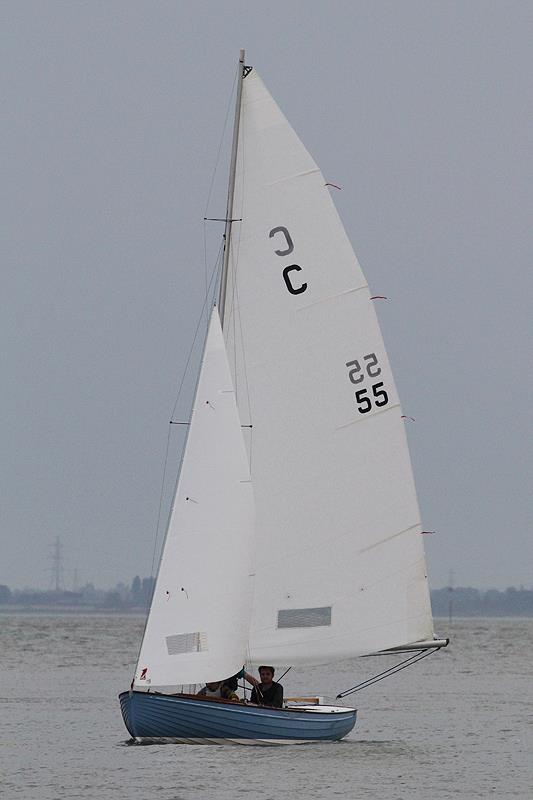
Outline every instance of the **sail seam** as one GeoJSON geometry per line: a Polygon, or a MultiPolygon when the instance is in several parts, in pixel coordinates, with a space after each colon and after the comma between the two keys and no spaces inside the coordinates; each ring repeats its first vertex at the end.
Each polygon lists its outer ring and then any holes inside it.
{"type": "Polygon", "coordinates": [[[424,568],[424,576],[426,573],[426,567],[425,554],[422,557],[396,570],[389,572],[381,578],[361,588],[361,591],[368,591],[369,589],[373,589],[383,583],[400,574],[409,572],[419,565],[422,564],[424,568]]]}
{"type": "Polygon", "coordinates": [[[352,293],[358,292],[365,289],[369,288],[367,283],[358,287],[351,288],[330,296],[322,298],[307,305],[301,307],[297,309],[298,312],[309,309],[314,306],[340,298],[352,293]]]}
{"type": "Polygon", "coordinates": [[[373,549],[397,537],[416,529],[416,528],[421,527],[421,522],[417,522],[417,523],[409,527],[382,539],[366,547],[359,550],[358,553],[361,554],[373,549]]]}
{"type": "MultiPolygon", "coordinates": [[[[305,545],[301,545],[296,552],[289,552],[267,561],[263,561],[261,565],[261,570],[272,569],[284,564],[288,558],[296,557],[300,557],[305,554],[316,553],[322,550],[326,551],[326,553],[330,553],[333,546],[338,546],[340,541],[353,536],[353,529],[349,529],[334,535],[330,534],[326,540],[305,545]]],[[[358,555],[386,540],[380,540],[380,542],[371,545],[367,548],[357,551],[358,555]]],[[[405,529],[406,532],[412,528],[421,527],[420,521],[405,529]]],[[[393,534],[390,538],[400,534],[393,534]]],[[[404,533],[403,529],[400,533],[404,533]]]]}
{"type": "Polygon", "coordinates": [[[349,422],[341,424],[334,429],[337,430],[341,430],[355,424],[377,416],[383,414],[387,413],[395,409],[400,408],[400,404],[398,401],[396,404],[390,405],[386,408],[375,412],[367,416],[363,416],[356,418],[349,422]]]}
{"type": "Polygon", "coordinates": [[[265,184],[268,188],[282,183],[291,180],[303,177],[317,173],[321,174],[320,173],[320,169],[317,167],[299,173],[295,173],[265,184]]]}

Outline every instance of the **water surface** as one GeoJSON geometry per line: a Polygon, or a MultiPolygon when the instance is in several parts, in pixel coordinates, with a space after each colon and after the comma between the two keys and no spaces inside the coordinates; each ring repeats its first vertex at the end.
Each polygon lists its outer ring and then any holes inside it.
{"type": "MultiPolygon", "coordinates": [[[[345,700],[359,708],[358,724],[344,742],[286,747],[261,747],[169,745],[129,746],[116,697],[131,681],[143,623],[138,616],[1,614],[0,619],[1,684],[0,796],[5,800],[142,800],[169,800],[257,798],[375,798],[379,800],[440,800],[446,798],[533,798],[533,619],[465,619],[454,622],[450,631],[446,620],[437,620],[437,633],[454,637],[450,648],[401,673],[345,700]]],[[[332,666],[291,670],[283,681],[286,695],[312,692],[330,697],[392,663],[382,658],[347,661],[332,666]]]]}

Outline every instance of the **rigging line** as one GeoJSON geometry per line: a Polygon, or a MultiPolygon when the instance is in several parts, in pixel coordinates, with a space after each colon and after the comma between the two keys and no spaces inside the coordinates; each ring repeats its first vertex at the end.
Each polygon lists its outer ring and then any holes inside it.
{"type": "Polygon", "coordinates": [[[343,696],[350,694],[363,688],[386,677],[395,672],[410,665],[410,662],[415,661],[422,652],[421,650],[411,654],[404,660],[363,681],[347,690],[341,692],[339,696],[343,696]]]}
{"type": "Polygon", "coordinates": [[[215,179],[220,159],[221,151],[226,131],[229,116],[231,108],[239,71],[240,64],[236,69],[227,107],[222,133],[219,143],[215,164],[213,171],[206,204],[204,212],[204,219],[207,215],[213,189],[215,179]]]}
{"type": "MultiPolygon", "coordinates": [[[[253,425],[247,363],[246,359],[245,344],[240,308],[239,289],[237,280],[234,281],[234,296],[237,306],[237,311],[234,310],[233,318],[234,322],[235,363],[237,363],[237,339],[235,327],[238,321],[240,340],[240,348],[242,356],[242,368],[244,379],[244,388],[246,395],[247,415],[250,425],[245,427],[250,427],[249,448],[249,467],[250,479],[252,476],[252,459],[253,437],[253,425]]],[[[240,248],[241,238],[241,231],[239,230],[237,245],[237,263],[240,248]]],[[[236,270],[235,276],[238,274],[236,270]]]]}
{"type": "MultiPolygon", "coordinates": [[[[206,223],[204,219],[203,226],[203,238],[204,260],[204,273],[205,293],[204,298],[205,302],[207,301],[208,289],[208,277],[207,254],[207,246],[206,223]]],[[[208,324],[208,315],[206,312],[206,334],[207,336],[208,324]]]]}
{"type": "Polygon", "coordinates": [[[341,699],[349,695],[366,688],[391,676],[435,653],[440,648],[436,647],[425,651],[418,651],[407,659],[372,677],[338,694],[335,699],[341,699]]]}
{"type": "MultiPolygon", "coordinates": [[[[250,478],[252,474],[252,457],[253,435],[253,425],[249,385],[245,348],[242,324],[242,318],[240,311],[234,314],[234,319],[238,316],[241,348],[242,354],[244,380],[248,413],[248,418],[251,424],[243,427],[250,427],[250,432],[249,466],[250,478]]],[[[235,293],[238,307],[239,305],[239,292],[237,284],[235,282],[235,293]]]]}
{"type": "Polygon", "coordinates": [[[169,423],[167,431],[167,438],[160,495],[156,531],[154,539],[150,577],[150,586],[146,596],[145,611],[145,617],[142,637],[140,638],[137,655],[131,687],[133,689],[135,678],[143,644],[149,617],[149,612],[155,591],[155,582],[153,582],[153,577],[161,515],[165,481],[167,469],[169,448],[171,431],[171,426],[169,423]]]}
{"type": "Polygon", "coordinates": [[[287,673],[292,669],[292,665],[288,667],[282,675],[278,678],[277,679],[278,682],[282,680],[287,673]]]}
{"type": "MultiPolygon", "coordinates": [[[[242,353],[243,367],[249,423],[253,423],[251,409],[249,385],[243,332],[242,325],[242,316],[240,312],[240,304],[239,291],[237,277],[242,231],[242,226],[239,226],[235,262],[235,277],[233,289],[234,293],[233,303],[234,307],[234,318],[235,322],[238,313],[238,319],[240,338],[240,344],[242,353]],[[235,313],[235,301],[236,299],[238,311],[235,313]]],[[[245,212],[245,135],[244,137],[246,124],[243,117],[242,124],[241,149],[241,173],[240,178],[241,200],[240,215],[244,218],[245,212]]],[[[252,467],[252,438],[250,438],[250,452],[249,456],[250,466],[250,475],[252,467]]],[[[236,343],[236,336],[234,340],[236,343]]]]}
{"type": "Polygon", "coordinates": [[[365,680],[353,687],[340,693],[337,697],[341,698],[365,688],[386,678],[406,668],[420,659],[423,652],[424,657],[429,653],[422,651],[418,651],[403,661],[372,677],[365,680]]]}
{"type": "Polygon", "coordinates": [[[228,334],[231,330],[233,337],[233,361],[235,372],[235,392],[237,405],[238,405],[239,387],[237,383],[237,356],[236,321],[235,302],[237,275],[238,253],[238,242],[240,242],[240,230],[236,249],[234,238],[224,245],[231,247],[230,258],[230,262],[228,272],[228,279],[231,273],[232,284],[231,285],[231,306],[228,310],[228,319],[227,326],[228,334]],[[231,260],[232,251],[235,255],[231,260]]]}
{"type": "MultiPolygon", "coordinates": [[[[204,300],[196,327],[193,340],[186,362],[181,380],[177,392],[176,400],[170,418],[174,418],[175,413],[178,401],[179,401],[185,378],[186,377],[190,362],[195,345],[204,311],[207,304],[207,296],[204,300]]],[[[218,255],[211,276],[208,288],[208,292],[211,287],[214,278],[217,273],[221,254],[223,247],[223,243],[221,243],[219,249],[218,255]]]]}
{"type": "MultiPolygon", "coordinates": [[[[235,208],[236,204],[234,192],[232,208],[227,211],[231,217],[240,213],[240,222],[243,217],[244,195],[244,158],[245,138],[244,134],[245,130],[245,116],[241,114],[239,130],[239,136],[235,169],[235,181],[239,176],[241,197],[240,198],[240,211],[235,208]]],[[[227,320],[228,332],[233,324],[234,344],[235,351],[235,321],[234,317],[235,291],[235,286],[237,277],[238,257],[242,227],[241,225],[239,229],[237,247],[234,247],[231,237],[228,245],[234,251],[234,255],[231,265],[232,289],[232,306],[228,309],[227,320]]],[[[236,354],[234,363],[236,364],[236,354]]],[[[229,254],[231,257],[231,250],[229,254]]]]}
{"type": "MultiPolygon", "coordinates": [[[[171,433],[171,425],[169,424],[167,431],[167,437],[162,479],[161,486],[157,519],[156,532],[154,543],[150,575],[150,578],[153,578],[159,529],[160,525],[161,516],[164,492],[165,481],[167,469],[169,449],[171,433]]],[[[145,614],[148,615],[150,600],[149,596],[147,596],[146,601],[145,614]]]]}
{"type": "MultiPolygon", "coordinates": [[[[221,151],[226,133],[227,125],[239,72],[239,67],[237,67],[229,97],[224,121],[221,135],[217,151],[214,168],[213,168],[204,212],[203,231],[204,259],[205,293],[206,306],[207,308],[208,285],[208,268],[207,245],[207,230],[206,225],[208,210],[212,195],[215,179],[220,161],[221,151]]],[[[206,330],[209,323],[209,316],[206,312],[206,330]]]]}
{"type": "MultiPolygon", "coordinates": [[[[209,321],[209,310],[208,312],[209,305],[208,301],[209,289],[211,285],[211,280],[208,285],[208,268],[207,245],[207,236],[206,219],[204,216],[203,227],[203,236],[204,258],[204,278],[205,282],[204,305],[206,312],[206,336],[208,331],[209,321]]],[[[218,272],[221,253],[223,253],[224,243],[224,237],[222,237],[219,247],[219,249],[215,263],[215,274],[218,272]]],[[[215,290],[216,288],[216,280],[215,282],[215,290]]]]}
{"type": "MultiPolygon", "coordinates": [[[[204,254],[204,263],[205,267],[204,271],[205,277],[205,287],[204,302],[201,313],[200,322],[203,316],[204,308],[206,313],[206,337],[208,332],[209,322],[209,301],[208,303],[209,290],[213,281],[213,277],[216,276],[219,270],[219,264],[224,245],[224,240],[222,237],[219,247],[218,253],[215,262],[215,266],[211,278],[208,284],[207,248],[206,223],[204,219],[203,228],[204,254]]],[[[215,290],[216,288],[216,279],[215,281],[215,290]]]]}
{"type": "MultiPolygon", "coordinates": [[[[238,317],[240,340],[240,348],[242,353],[243,369],[249,422],[253,424],[251,409],[249,384],[243,333],[242,320],[242,316],[240,312],[239,286],[235,278],[233,289],[234,299],[233,301],[234,305],[234,321],[236,322],[238,317]],[[235,311],[235,302],[236,302],[238,311],[235,311]]],[[[240,248],[241,238],[239,230],[237,245],[237,262],[240,248]]],[[[237,270],[234,277],[237,278],[237,270]]],[[[236,343],[236,337],[234,334],[234,340],[236,343]]]]}
{"type": "MultiPolygon", "coordinates": [[[[252,417],[248,374],[244,344],[244,340],[241,315],[239,310],[239,296],[238,281],[239,259],[242,231],[242,225],[238,230],[236,243],[234,238],[230,243],[233,253],[233,263],[231,275],[232,279],[231,296],[231,306],[229,310],[228,323],[232,330],[233,336],[233,360],[235,367],[235,379],[237,378],[237,323],[239,327],[240,341],[240,348],[242,359],[248,418],[252,423],[252,417]]],[[[240,213],[241,221],[244,216],[245,198],[245,177],[244,173],[245,155],[245,121],[244,118],[241,122],[241,131],[239,155],[240,159],[240,209],[236,213],[240,213]]],[[[250,433],[249,458],[249,464],[250,476],[252,471],[253,429],[250,433]]],[[[235,380],[236,400],[238,398],[239,388],[235,380]]],[[[231,213],[235,213],[232,208],[231,213]]]]}
{"type": "MultiPolygon", "coordinates": [[[[246,664],[252,664],[251,652],[250,647],[249,640],[248,638],[246,645],[246,660],[243,668],[246,673],[246,664]]],[[[247,682],[244,676],[244,684],[242,688],[244,689],[244,697],[246,701],[246,694],[247,688],[246,684],[247,682]]],[[[253,607],[253,587],[252,590],[252,597],[251,604],[253,607]]],[[[251,694],[251,689],[249,689],[249,690],[251,694]]]]}

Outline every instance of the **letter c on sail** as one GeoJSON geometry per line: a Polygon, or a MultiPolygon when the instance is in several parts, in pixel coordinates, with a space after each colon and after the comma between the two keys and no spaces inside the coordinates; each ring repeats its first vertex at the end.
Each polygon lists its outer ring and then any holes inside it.
{"type": "Polygon", "coordinates": [[[290,235],[286,227],[282,226],[279,226],[272,229],[269,234],[269,238],[272,238],[276,233],[281,232],[284,236],[286,240],[287,249],[283,250],[278,249],[274,252],[280,256],[284,256],[288,255],[294,251],[294,245],[290,235]]]}
{"type": "Polygon", "coordinates": [[[286,267],[283,271],[283,276],[288,290],[291,294],[295,295],[299,294],[303,292],[307,289],[307,283],[303,283],[298,287],[293,286],[291,280],[289,276],[290,272],[295,271],[301,271],[301,266],[294,264],[286,267]]]}

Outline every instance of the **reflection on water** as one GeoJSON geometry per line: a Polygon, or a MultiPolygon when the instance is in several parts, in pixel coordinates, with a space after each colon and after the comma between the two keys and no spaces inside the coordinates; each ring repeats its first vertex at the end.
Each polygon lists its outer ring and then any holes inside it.
{"type": "MultiPolygon", "coordinates": [[[[132,748],[120,715],[117,693],[129,685],[144,623],[135,616],[63,615],[0,615],[0,643],[3,667],[0,694],[3,728],[0,767],[3,800],[59,800],[77,798],[88,800],[135,800],[156,797],[162,800],[232,799],[241,795],[256,798],[364,798],[424,800],[431,798],[533,798],[533,672],[531,666],[533,619],[468,619],[455,621],[450,631],[446,620],[437,620],[438,634],[453,637],[450,648],[395,676],[346,699],[360,709],[356,728],[343,742],[267,748],[154,744],[132,748]]],[[[283,681],[287,695],[314,693],[333,699],[336,693],[390,665],[382,658],[347,661],[331,666],[291,670],[283,681]]]]}

